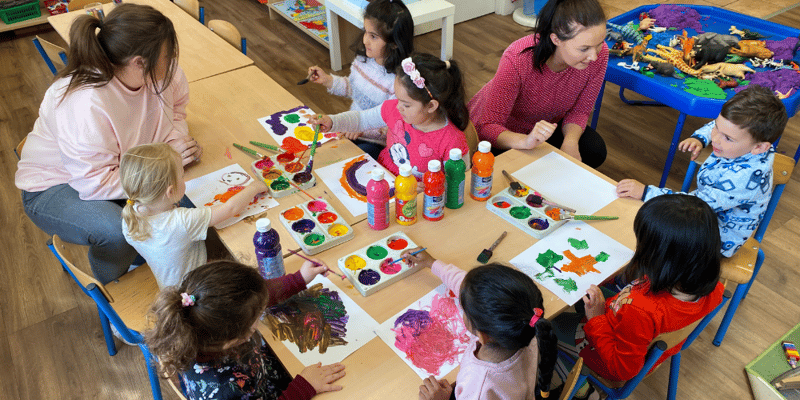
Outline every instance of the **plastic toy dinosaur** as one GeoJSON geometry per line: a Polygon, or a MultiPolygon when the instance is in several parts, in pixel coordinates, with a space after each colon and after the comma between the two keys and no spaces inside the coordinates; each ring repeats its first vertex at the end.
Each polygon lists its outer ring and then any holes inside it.
{"type": "Polygon", "coordinates": [[[739,30],[734,26],[729,27],[729,32],[733,35],[738,35],[744,40],[757,40],[766,39],[772,36],[765,36],[759,33],[746,29],[739,30]]]}
{"type": "Polygon", "coordinates": [[[701,67],[700,71],[704,73],[715,72],[727,76],[732,76],[736,77],[740,79],[744,79],[746,71],[752,73],[756,71],[742,64],[738,64],[716,63],[717,64],[712,64],[701,67]]]}
{"type": "Polygon", "coordinates": [[[732,54],[739,55],[746,57],[755,57],[765,59],[772,58],[773,52],[765,47],[766,45],[765,41],[753,40],[741,40],[733,47],[728,51],[732,54]]]}
{"type": "Polygon", "coordinates": [[[691,53],[694,46],[695,41],[693,37],[692,38],[688,37],[686,29],[682,31],[682,36],[676,36],[679,42],[680,42],[681,48],[683,52],[683,60],[689,65],[693,64],[692,57],[691,53]]]}
{"type": "Polygon", "coordinates": [[[639,30],[637,26],[632,23],[629,23],[623,26],[613,23],[607,22],[607,26],[617,31],[629,42],[637,44],[641,43],[644,39],[644,34],[639,30]]]}
{"type": "MultiPolygon", "coordinates": [[[[683,60],[683,53],[680,51],[673,48],[661,45],[657,45],[657,49],[647,49],[646,52],[651,52],[663,58],[684,73],[694,76],[698,76],[701,72],[701,71],[693,69],[686,64],[683,60]]],[[[664,61],[656,59],[647,61],[664,61]]]]}

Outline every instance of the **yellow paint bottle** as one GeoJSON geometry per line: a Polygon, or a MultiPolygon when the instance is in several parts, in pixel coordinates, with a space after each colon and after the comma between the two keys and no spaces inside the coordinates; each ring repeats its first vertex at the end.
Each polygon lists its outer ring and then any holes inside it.
{"type": "Polygon", "coordinates": [[[411,173],[411,168],[409,164],[404,164],[399,169],[400,175],[395,180],[395,193],[396,219],[399,224],[408,226],[414,224],[417,220],[417,182],[415,178],[411,173]]]}

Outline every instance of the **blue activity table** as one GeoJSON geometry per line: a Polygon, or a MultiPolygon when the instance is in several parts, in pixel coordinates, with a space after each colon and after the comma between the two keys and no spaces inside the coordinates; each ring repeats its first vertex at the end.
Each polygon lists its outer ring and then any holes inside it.
{"type": "MultiPolygon", "coordinates": [[[[667,179],[687,115],[703,118],[715,119],[719,114],[725,101],[735,95],[733,89],[726,89],[727,98],[723,100],[699,97],[683,90],[685,80],[660,76],[649,77],[637,71],[627,69],[616,64],[624,62],[630,65],[632,61],[631,56],[620,57],[610,54],[605,80],[620,86],[620,98],[628,104],[663,105],[677,110],[680,114],[678,118],[659,186],[663,188],[667,179]],[[654,100],[654,102],[636,102],[628,100],[623,96],[626,88],[654,100]]],[[[798,37],[800,30],[757,18],[711,6],[683,5],[697,11],[701,16],[700,23],[704,31],[728,34],[731,24],[740,29],[748,29],[770,37],[761,40],[782,40],[788,37],[798,37]]],[[[656,8],[659,4],[642,6],[613,18],[608,21],[622,26],[631,21],[638,22],[638,16],[643,12],[648,12],[656,8]]],[[[653,37],[648,44],[647,48],[655,48],[657,44],[668,45],[669,39],[676,35],[681,35],[681,30],[669,30],[662,33],[653,33],[653,37]]],[[[800,96],[796,89],[789,98],[783,99],[789,118],[796,113],[800,104],[800,96]]],[[[604,90],[603,86],[596,102],[591,125],[595,129],[598,119],[604,90]]],[[[694,29],[685,28],[689,37],[699,35],[694,29]]],[[[748,62],[745,64],[757,71],[771,70],[768,68],[755,68],[748,62]]],[[[611,48],[614,43],[607,40],[607,45],[611,48]]],[[[795,61],[799,59],[796,54],[795,61]]]]}

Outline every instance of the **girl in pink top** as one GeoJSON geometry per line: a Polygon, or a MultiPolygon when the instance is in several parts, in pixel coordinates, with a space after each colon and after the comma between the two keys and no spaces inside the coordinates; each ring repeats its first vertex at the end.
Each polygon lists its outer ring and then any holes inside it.
{"type": "Polygon", "coordinates": [[[377,127],[388,126],[387,142],[377,161],[396,176],[401,165],[411,165],[414,176],[420,181],[427,170],[428,161],[436,159],[444,163],[451,148],[459,148],[468,160],[469,150],[464,132],[469,122],[461,73],[455,61],[442,61],[430,54],[416,54],[403,60],[396,72],[397,76],[394,86],[397,99],[384,102],[380,110],[374,109],[353,114],[349,113],[325,116],[319,119],[322,129],[342,132],[357,131],[377,127]]]}
{"type": "Polygon", "coordinates": [[[602,138],[586,124],[603,83],[608,59],[608,49],[604,41],[606,20],[603,10],[596,0],[550,0],[541,11],[538,24],[533,34],[518,40],[508,47],[501,58],[496,74],[469,102],[470,115],[481,140],[490,141],[495,149],[531,149],[545,141],[592,167],[598,167],[606,158],[606,148],[602,138]]]}
{"type": "Polygon", "coordinates": [[[184,74],[177,65],[178,41],[171,20],[148,5],[120,4],[102,21],[90,15],[78,16],[71,27],[69,63],[46,93],[32,132],[27,137],[15,178],[16,187],[21,188],[25,212],[35,224],[50,235],[57,234],[67,242],[90,246],[89,258],[94,275],[103,283],[110,282],[125,273],[136,256],[135,250],[126,242],[121,230],[121,211],[125,196],[120,184],[119,159],[126,150],[141,144],[166,142],[180,154],[183,166],[199,158],[202,150],[188,134],[185,107],[188,102],[188,86],[184,74]]]}
{"type": "Polygon", "coordinates": [[[541,292],[531,278],[516,269],[493,263],[475,268],[467,272],[455,266],[436,261],[425,251],[411,257],[412,250],[405,253],[414,266],[429,267],[445,284],[447,288],[458,295],[465,326],[471,333],[472,342],[463,356],[456,382],[452,385],[445,380],[437,380],[433,377],[426,378],[420,387],[419,398],[424,400],[447,399],[453,395],[457,400],[472,399],[536,399],[538,394],[547,395],[556,360],[557,341],[549,321],[543,317],[543,300],[541,292]]]}

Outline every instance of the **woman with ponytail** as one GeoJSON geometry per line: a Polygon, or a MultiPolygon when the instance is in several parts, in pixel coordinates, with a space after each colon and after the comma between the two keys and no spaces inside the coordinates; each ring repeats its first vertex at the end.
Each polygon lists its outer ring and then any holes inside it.
{"type": "Polygon", "coordinates": [[[589,166],[596,168],[604,162],[607,153],[604,141],[587,123],[604,80],[608,57],[608,49],[604,41],[606,17],[597,0],[549,0],[540,12],[538,23],[532,34],[517,40],[506,49],[501,59],[495,76],[469,102],[470,115],[481,140],[488,140],[498,149],[531,149],[546,141],[589,166]]]}
{"type": "Polygon", "coordinates": [[[203,149],[188,135],[185,107],[188,102],[188,86],[184,73],[177,64],[178,44],[172,21],[148,5],[123,4],[115,7],[103,21],[89,15],[77,17],[70,29],[69,63],[46,92],[32,132],[28,134],[15,177],[16,186],[21,189],[25,212],[37,226],[50,235],[57,234],[67,242],[90,246],[89,258],[94,276],[104,283],[113,281],[126,272],[136,256],[136,251],[126,242],[121,229],[121,212],[125,196],[120,183],[119,160],[128,149],[141,144],[167,142],[180,156],[182,166],[200,158],[203,149]]]}
{"type": "Polygon", "coordinates": [[[447,380],[437,380],[433,377],[426,378],[420,387],[419,398],[424,400],[455,399],[535,399],[537,395],[547,398],[557,355],[557,339],[548,320],[544,318],[542,294],[531,278],[516,269],[495,263],[480,266],[468,272],[434,259],[425,250],[413,256],[410,249],[405,255],[414,266],[431,268],[432,272],[442,280],[450,291],[457,293],[466,327],[470,333],[471,343],[463,355],[456,381],[452,386],[447,380]]]}

